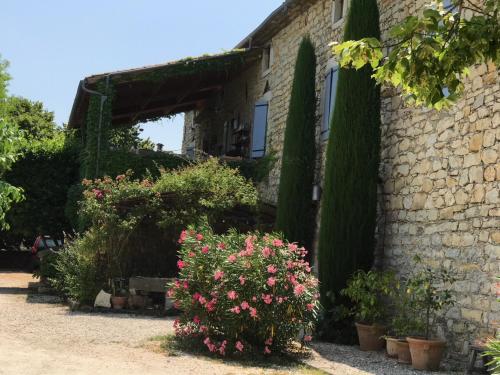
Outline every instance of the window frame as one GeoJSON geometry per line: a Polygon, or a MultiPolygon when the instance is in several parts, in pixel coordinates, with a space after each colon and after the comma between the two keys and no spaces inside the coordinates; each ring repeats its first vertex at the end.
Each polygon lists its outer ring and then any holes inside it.
{"type": "Polygon", "coordinates": [[[348,9],[350,0],[333,0],[332,3],[332,26],[334,29],[337,28],[342,25],[344,21],[347,14],[348,9]],[[340,11],[340,15],[339,17],[339,13],[340,11]]]}
{"type": "Polygon", "coordinates": [[[271,69],[273,61],[273,51],[272,44],[267,44],[263,49],[262,59],[261,66],[262,75],[263,77],[268,75],[271,71],[271,69]]]}

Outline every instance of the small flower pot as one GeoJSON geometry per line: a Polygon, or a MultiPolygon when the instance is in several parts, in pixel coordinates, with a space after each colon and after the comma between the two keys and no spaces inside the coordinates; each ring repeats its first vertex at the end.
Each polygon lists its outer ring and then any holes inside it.
{"type": "Polygon", "coordinates": [[[416,338],[408,337],[407,340],[408,341],[412,359],[413,368],[418,370],[435,371],[439,370],[441,362],[446,346],[446,341],[437,339],[433,340],[428,340],[420,338],[416,338]]]}
{"type": "Polygon", "coordinates": [[[361,351],[379,351],[384,349],[385,343],[383,337],[386,331],[385,327],[378,325],[368,325],[360,323],[355,323],[357,330],[360,346],[361,351]]]}
{"type": "Polygon", "coordinates": [[[113,309],[121,310],[121,309],[125,308],[125,307],[127,303],[127,297],[116,296],[112,296],[111,298],[111,302],[113,309]]]}
{"type": "Polygon", "coordinates": [[[397,346],[398,339],[394,337],[385,337],[386,343],[386,347],[387,357],[392,358],[396,358],[398,357],[397,346]]]}
{"type": "Polygon", "coordinates": [[[408,342],[404,339],[400,339],[396,341],[396,347],[397,353],[398,363],[405,364],[412,364],[412,360],[411,353],[410,351],[408,342]]]}

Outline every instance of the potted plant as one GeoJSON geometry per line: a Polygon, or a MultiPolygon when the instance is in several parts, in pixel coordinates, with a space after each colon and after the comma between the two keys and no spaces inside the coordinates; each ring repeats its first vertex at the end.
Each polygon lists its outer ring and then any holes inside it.
{"type": "Polygon", "coordinates": [[[388,357],[397,358],[399,363],[406,364],[411,364],[412,362],[411,355],[406,337],[413,335],[423,330],[423,323],[418,314],[411,304],[407,290],[407,285],[403,284],[398,290],[395,300],[394,309],[395,313],[391,321],[391,332],[394,336],[387,336],[386,339],[388,357]]]}
{"type": "MultiPolygon", "coordinates": [[[[439,339],[431,338],[431,324],[438,312],[448,306],[452,306],[454,303],[452,292],[448,287],[452,285],[456,280],[450,272],[442,267],[438,269],[435,269],[427,266],[423,266],[420,271],[414,274],[408,281],[408,292],[411,306],[424,318],[424,331],[425,335],[422,337],[407,337],[412,359],[412,364],[415,369],[422,370],[435,371],[439,369],[443,354],[446,347],[446,341],[439,339]]],[[[415,260],[418,265],[422,263],[420,258],[416,256],[415,260]]]]}
{"type": "Polygon", "coordinates": [[[120,278],[118,279],[114,279],[112,284],[113,290],[112,296],[111,298],[111,302],[113,309],[121,310],[126,307],[128,299],[128,293],[125,287],[125,280],[120,278]]]}
{"type": "Polygon", "coordinates": [[[382,323],[385,316],[385,308],[387,305],[383,298],[392,295],[395,289],[395,281],[394,274],[390,272],[364,271],[359,269],[348,282],[346,288],[340,292],[354,303],[351,313],[355,316],[357,332],[361,350],[366,351],[376,351],[384,349],[384,341],[383,337],[386,332],[386,328],[382,323]]]}

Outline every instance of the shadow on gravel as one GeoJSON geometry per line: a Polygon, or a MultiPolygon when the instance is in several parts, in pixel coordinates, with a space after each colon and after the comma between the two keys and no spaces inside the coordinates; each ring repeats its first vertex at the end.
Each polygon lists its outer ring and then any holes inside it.
{"type": "Polygon", "coordinates": [[[27,294],[30,292],[29,288],[13,287],[0,287],[0,294],[9,295],[20,295],[27,294]]]}
{"type": "Polygon", "coordinates": [[[259,352],[245,353],[238,353],[221,358],[208,352],[203,344],[196,341],[187,340],[186,342],[180,341],[173,335],[153,337],[149,342],[157,345],[157,351],[172,357],[184,355],[190,355],[198,357],[202,357],[208,360],[239,366],[246,368],[257,368],[265,370],[273,369],[279,372],[288,373],[291,371],[303,375],[327,375],[328,373],[302,362],[303,359],[309,358],[310,353],[301,349],[297,346],[293,351],[268,356],[259,352]]]}

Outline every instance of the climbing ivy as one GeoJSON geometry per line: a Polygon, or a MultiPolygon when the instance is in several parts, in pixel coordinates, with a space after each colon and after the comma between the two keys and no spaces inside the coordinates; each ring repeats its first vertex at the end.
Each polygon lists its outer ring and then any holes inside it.
{"type": "Polygon", "coordinates": [[[113,84],[109,79],[101,81],[97,85],[97,91],[103,95],[91,94],[90,101],[86,118],[86,123],[85,146],[82,153],[82,177],[89,178],[95,178],[104,175],[106,168],[106,160],[109,149],[109,134],[111,125],[112,113],[112,105],[114,94],[113,84]]]}

